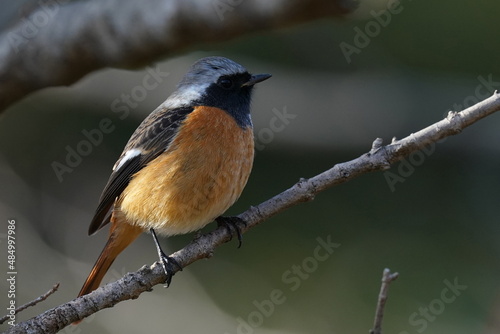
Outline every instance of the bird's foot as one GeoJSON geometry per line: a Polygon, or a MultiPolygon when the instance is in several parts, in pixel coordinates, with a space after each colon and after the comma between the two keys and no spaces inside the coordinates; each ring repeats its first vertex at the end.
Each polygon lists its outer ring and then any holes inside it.
{"type": "Polygon", "coordinates": [[[161,252],[160,257],[160,261],[162,265],[167,278],[166,277],[165,284],[166,289],[170,286],[172,279],[176,272],[177,271],[182,271],[182,267],[180,265],[173,257],[168,256],[167,257],[165,253],[161,252]]]}
{"type": "Polygon", "coordinates": [[[239,242],[238,247],[239,248],[241,247],[242,243],[242,238],[241,229],[237,226],[239,225],[236,224],[241,223],[245,226],[248,224],[242,219],[238,217],[234,216],[230,217],[225,217],[221,216],[217,218],[216,219],[217,225],[220,226],[224,226],[227,230],[231,236],[231,240],[233,236],[233,230],[235,231],[239,242]]]}
{"type": "Polygon", "coordinates": [[[153,237],[158,254],[159,258],[159,262],[162,264],[166,277],[165,283],[167,288],[171,285],[172,278],[177,271],[182,271],[181,265],[172,257],[166,255],[162,249],[160,245],[154,229],[151,228],[150,230],[153,237]]]}

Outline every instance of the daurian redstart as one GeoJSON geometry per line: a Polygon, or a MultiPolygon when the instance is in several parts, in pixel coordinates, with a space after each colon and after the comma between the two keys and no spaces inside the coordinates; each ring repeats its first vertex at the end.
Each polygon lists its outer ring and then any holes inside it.
{"type": "Polygon", "coordinates": [[[272,76],[268,74],[252,75],[242,66],[224,57],[207,57],[197,61],[182,79],[173,93],[141,123],[132,135],[123,152],[114,166],[113,171],[103,191],[96,211],[89,228],[89,235],[93,234],[111,221],[109,239],[80,291],[79,297],[96,289],[116,257],[143,232],[150,231],[154,238],[169,284],[172,276],[173,259],[165,255],[159,246],[155,232],[167,236],[192,232],[219,218],[239,197],[250,175],[254,156],[254,143],[250,107],[251,96],[254,85],[272,76]]]}

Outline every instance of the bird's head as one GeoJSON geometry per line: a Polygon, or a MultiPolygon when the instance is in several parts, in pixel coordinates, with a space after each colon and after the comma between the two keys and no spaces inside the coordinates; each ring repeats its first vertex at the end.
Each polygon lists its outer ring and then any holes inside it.
{"type": "Polygon", "coordinates": [[[174,108],[190,106],[207,106],[219,108],[224,110],[231,114],[236,120],[240,126],[246,126],[251,125],[250,116],[250,107],[251,95],[254,85],[271,77],[269,74],[261,74],[253,75],[248,72],[245,67],[227,58],[221,57],[207,57],[201,59],[194,63],[178,85],[176,91],[169,97],[165,103],[167,108],[174,108]]]}

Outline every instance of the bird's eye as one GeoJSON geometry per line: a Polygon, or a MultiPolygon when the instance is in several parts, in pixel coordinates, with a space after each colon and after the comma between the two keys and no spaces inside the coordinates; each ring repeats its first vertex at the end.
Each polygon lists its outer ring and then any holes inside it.
{"type": "Polygon", "coordinates": [[[233,87],[233,81],[230,79],[226,78],[222,78],[219,81],[219,85],[223,88],[225,89],[229,89],[233,87]]]}

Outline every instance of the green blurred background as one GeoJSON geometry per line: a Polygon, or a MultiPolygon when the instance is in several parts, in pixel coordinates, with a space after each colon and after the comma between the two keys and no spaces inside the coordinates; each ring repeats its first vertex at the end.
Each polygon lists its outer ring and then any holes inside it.
{"type": "MultiPolygon", "coordinates": [[[[449,109],[460,110],[500,88],[500,45],[497,34],[500,3],[489,1],[405,1],[400,3],[395,14],[382,13],[377,20],[372,13],[387,9],[387,1],[364,1],[354,14],[343,20],[326,20],[216,45],[204,45],[181,56],[149,65],[170,74],[122,119],[111,108],[113,101],[140,86],[148,72],[110,69],[92,73],[70,87],[49,88],[35,93],[8,109],[0,119],[0,208],[4,227],[0,231],[0,254],[6,254],[5,232],[8,218],[17,220],[17,302],[19,306],[48,290],[56,282],[61,282],[60,291],[41,304],[17,316],[20,321],[74,298],[105,242],[107,230],[87,238],[87,229],[102,189],[122,148],[140,121],[172,92],[177,82],[195,59],[209,55],[223,55],[239,62],[255,73],[273,73],[273,78],[256,88],[253,106],[253,117],[258,147],[254,169],[242,197],[227,214],[236,214],[292,186],[299,178],[312,176],[368,151],[374,138],[381,137],[387,144],[394,136],[401,138],[441,119],[449,109]],[[111,119],[114,128],[69,172],[58,178],[52,167],[54,162],[65,163],[67,147],[76,148],[85,137],[81,131],[97,129],[102,118],[111,119]],[[294,116],[268,136],[277,110],[294,116]],[[348,62],[339,45],[344,42],[358,48],[348,62]],[[360,44],[359,32],[376,27],[366,45],[360,44]]],[[[395,164],[390,171],[405,181],[389,185],[386,172],[372,173],[322,193],[312,202],[294,207],[245,234],[243,247],[236,250],[236,241],[218,248],[212,259],[195,263],[176,275],[169,290],[156,286],[152,292],[99,313],[77,326],[64,329],[68,333],[132,333],[136,332],[219,333],[365,333],[371,328],[383,268],[400,272],[400,277],[391,287],[384,320],[384,333],[496,333],[500,331],[500,251],[499,202],[500,196],[499,115],[493,115],[434,147],[432,152],[412,156],[405,165],[395,164]],[[313,259],[319,238],[340,244],[323,262],[313,259]],[[280,291],[282,296],[273,303],[267,301],[280,291]],[[460,287],[451,291],[449,284],[460,287]]],[[[105,280],[110,281],[157,259],[151,238],[145,234],[118,258],[105,280]]],[[[193,234],[163,240],[170,252],[180,249],[192,239],[193,234]]],[[[2,308],[6,314],[6,293],[2,293],[2,308]]],[[[1,18],[7,23],[9,10],[1,18]]]]}

